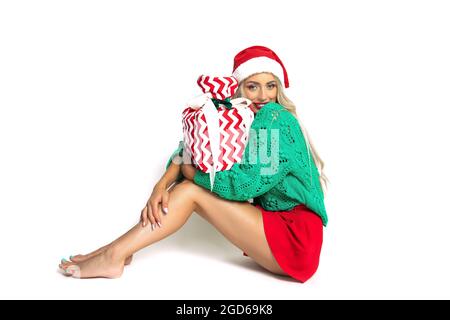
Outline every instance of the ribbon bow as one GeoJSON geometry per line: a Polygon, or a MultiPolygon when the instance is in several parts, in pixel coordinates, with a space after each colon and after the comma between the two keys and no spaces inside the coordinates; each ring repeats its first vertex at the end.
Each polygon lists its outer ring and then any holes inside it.
{"type": "MultiPolygon", "coordinates": [[[[216,171],[218,170],[219,163],[218,159],[220,154],[220,136],[219,113],[218,109],[219,104],[223,105],[228,109],[235,108],[239,110],[247,108],[251,103],[250,99],[240,98],[230,100],[230,98],[223,100],[216,99],[211,97],[211,93],[207,92],[190,100],[187,104],[187,106],[195,110],[202,109],[208,127],[208,131],[212,156],[212,168],[210,174],[210,188],[211,192],[213,189],[216,171]]],[[[244,125],[245,125],[247,136],[249,133],[250,127],[253,120],[252,116],[252,112],[247,113],[242,111],[244,125]]]]}
{"type": "Polygon", "coordinates": [[[232,108],[232,103],[230,102],[230,98],[226,98],[225,100],[215,99],[216,98],[211,98],[211,99],[217,109],[221,105],[223,105],[225,108],[230,109],[232,108]]]}

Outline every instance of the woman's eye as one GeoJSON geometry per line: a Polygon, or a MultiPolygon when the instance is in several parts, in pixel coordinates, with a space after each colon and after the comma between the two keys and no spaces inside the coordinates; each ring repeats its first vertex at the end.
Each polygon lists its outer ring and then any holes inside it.
{"type": "Polygon", "coordinates": [[[269,89],[273,89],[277,86],[274,84],[269,84],[268,87],[269,89]]]}
{"type": "Polygon", "coordinates": [[[248,86],[247,85],[247,89],[248,89],[252,91],[254,91],[256,88],[256,86],[252,85],[248,86]]]}

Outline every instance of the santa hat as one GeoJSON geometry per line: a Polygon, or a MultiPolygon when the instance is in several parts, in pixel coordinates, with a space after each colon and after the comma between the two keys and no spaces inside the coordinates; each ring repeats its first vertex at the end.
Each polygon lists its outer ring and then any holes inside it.
{"type": "Polygon", "coordinates": [[[280,79],[280,81],[284,82],[284,87],[289,88],[289,82],[287,72],[282,62],[276,54],[275,52],[268,48],[263,46],[253,46],[243,50],[236,55],[234,59],[233,76],[240,82],[255,73],[268,72],[272,73],[280,79]]]}

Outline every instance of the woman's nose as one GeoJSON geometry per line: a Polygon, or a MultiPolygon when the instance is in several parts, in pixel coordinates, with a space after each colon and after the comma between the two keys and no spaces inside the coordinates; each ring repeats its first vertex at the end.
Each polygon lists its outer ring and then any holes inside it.
{"type": "Polygon", "coordinates": [[[267,93],[265,89],[261,89],[258,96],[259,101],[263,102],[267,100],[267,93]]]}

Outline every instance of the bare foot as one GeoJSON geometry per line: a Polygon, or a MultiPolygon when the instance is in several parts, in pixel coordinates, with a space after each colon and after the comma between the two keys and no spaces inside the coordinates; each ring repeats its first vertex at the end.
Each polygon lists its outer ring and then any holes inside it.
{"type": "MultiPolygon", "coordinates": [[[[70,261],[71,260],[62,259],[59,266],[61,267],[59,268],[65,268],[71,265],[75,265],[85,261],[92,258],[93,257],[97,256],[95,255],[90,258],[87,257],[87,255],[80,255],[84,257],[78,261],[78,259],[75,263],[73,259],[70,261]]],[[[133,256],[134,255],[132,255],[125,259],[124,264],[125,266],[130,264],[132,260],[133,256]]]]}
{"type": "MultiPolygon", "coordinates": [[[[110,247],[110,245],[106,245],[88,254],[84,255],[80,254],[73,256],[70,257],[71,262],[80,263],[89,259],[103,252],[110,247]]],[[[127,257],[124,263],[126,265],[132,264],[131,263],[133,256],[132,254],[131,256],[127,257]]],[[[68,261],[66,260],[62,260],[61,263],[63,264],[68,261]]]]}
{"type": "Polygon", "coordinates": [[[63,271],[64,275],[79,278],[95,278],[99,277],[108,278],[117,278],[121,276],[123,272],[124,266],[124,261],[116,258],[114,256],[108,249],[82,262],[78,263],[68,261],[64,264],[59,265],[60,269],[63,271]]]}

